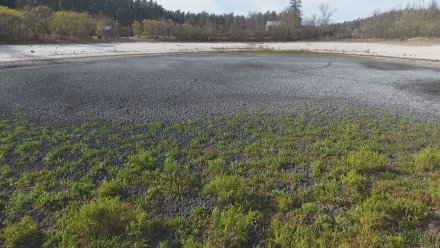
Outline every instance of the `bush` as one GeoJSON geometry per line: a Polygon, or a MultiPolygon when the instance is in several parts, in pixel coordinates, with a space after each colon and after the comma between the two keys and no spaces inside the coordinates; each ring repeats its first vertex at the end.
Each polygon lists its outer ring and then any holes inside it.
{"type": "Polygon", "coordinates": [[[61,37],[69,36],[80,37],[80,38],[93,36],[95,34],[96,20],[90,15],[86,13],[80,13],[68,11],[58,11],[53,14],[51,22],[51,27],[53,32],[57,34],[61,37]]]}
{"type": "Polygon", "coordinates": [[[137,36],[139,38],[143,33],[143,23],[142,23],[138,21],[134,21],[131,26],[132,28],[133,35],[137,36]]]}
{"type": "Polygon", "coordinates": [[[423,171],[440,169],[440,151],[429,148],[428,148],[415,155],[415,164],[416,168],[423,171]]]}
{"type": "Polygon", "coordinates": [[[39,227],[37,223],[33,218],[29,216],[24,216],[18,223],[14,224],[8,224],[3,233],[5,241],[5,247],[11,248],[18,247],[38,247],[42,244],[44,236],[39,227]]]}
{"type": "Polygon", "coordinates": [[[390,163],[389,159],[387,157],[376,152],[368,151],[355,151],[357,152],[352,152],[347,156],[346,161],[349,166],[353,169],[355,169],[361,172],[369,172],[386,170],[390,163]]]}
{"type": "Polygon", "coordinates": [[[215,209],[212,215],[211,220],[212,227],[209,232],[209,236],[208,245],[215,247],[242,247],[246,246],[251,236],[252,232],[252,227],[255,226],[260,217],[259,213],[254,211],[246,212],[241,208],[233,206],[228,209],[221,212],[217,209],[215,209]]]}
{"type": "Polygon", "coordinates": [[[0,37],[2,36],[6,36],[10,38],[13,38],[19,31],[21,25],[22,25],[24,17],[24,13],[20,11],[12,9],[2,6],[0,6],[0,37]]]}
{"type": "Polygon", "coordinates": [[[26,24],[28,28],[32,33],[34,38],[38,38],[39,34],[40,35],[44,38],[45,35],[49,35],[50,33],[50,21],[52,13],[52,11],[49,7],[40,5],[33,8],[26,14],[26,24]]]}

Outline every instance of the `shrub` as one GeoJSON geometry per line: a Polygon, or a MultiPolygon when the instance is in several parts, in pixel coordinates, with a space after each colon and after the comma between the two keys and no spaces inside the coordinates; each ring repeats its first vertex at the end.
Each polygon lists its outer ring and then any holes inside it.
{"type": "Polygon", "coordinates": [[[440,169],[440,151],[429,148],[428,148],[415,155],[415,165],[417,169],[425,171],[430,170],[435,170],[440,169]]]}
{"type": "Polygon", "coordinates": [[[361,172],[367,172],[380,171],[384,170],[389,166],[390,162],[387,157],[376,152],[368,151],[358,151],[349,153],[346,159],[347,164],[353,169],[355,169],[361,172]]]}
{"type": "Polygon", "coordinates": [[[5,240],[5,247],[11,248],[16,247],[38,247],[42,244],[44,236],[39,227],[37,223],[33,218],[29,216],[24,216],[18,223],[12,224],[8,224],[4,231],[3,235],[5,240]]]}
{"type": "Polygon", "coordinates": [[[212,226],[209,232],[209,237],[208,244],[214,247],[242,247],[246,245],[250,238],[252,233],[252,227],[256,224],[260,217],[259,213],[254,211],[246,212],[241,208],[233,206],[221,212],[217,209],[214,209],[211,219],[212,226]]]}
{"type": "Polygon", "coordinates": [[[38,38],[38,35],[40,35],[44,38],[45,35],[49,35],[50,33],[50,19],[52,14],[52,10],[49,7],[40,5],[32,8],[26,14],[26,24],[32,33],[34,37],[34,38],[38,38]]]}
{"type": "Polygon", "coordinates": [[[11,38],[15,36],[19,31],[19,29],[23,22],[24,16],[24,12],[13,9],[10,9],[6,7],[2,6],[0,6],[0,36],[4,35],[9,37],[11,38]]]}
{"type": "Polygon", "coordinates": [[[51,27],[54,32],[62,37],[67,36],[83,37],[87,37],[91,36],[95,34],[96,21],[90,14],[84,13],[80,13],[69,11],[59,11],[52,14],[51,27]]]}
{"type": "Polygon", "coordinates": [[[133,35],[137,36],[139,39],[140,37],[143,33],[143,23],[142,23],[138,21],[135,21],[131,24],[133,35]]]}

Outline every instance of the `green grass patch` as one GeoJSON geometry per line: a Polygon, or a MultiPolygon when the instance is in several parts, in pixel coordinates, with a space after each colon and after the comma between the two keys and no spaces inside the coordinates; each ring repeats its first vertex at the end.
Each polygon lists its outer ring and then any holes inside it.
{"type": "Polygon", "coordinates": [[[390,163],[389,159],[385,156],[376,152],[366,151],[355,151],[349,153],[347,157],[346,162],[348,166],[358,171],[363,172],[368,172],[383,171],[388,168],[390,163]]]}
{"type": "Polygon", "coordinates": [[[440,168],[440,150],[430,149],[426,149],[415,155],[415,165],[417,169],[422,170],[439,170],[440,168]]]}
{"type": "Polygon", "coordinates": [[[290,115],[240,114],[228,117],[214,117],[171,123],[124,124],[99,120],[74,126],[54,127],[29,123],[23,117],[0,120],[0,221],[0,247],[267,247],[439,247],[440,194],[439,165],[440,123],[428,123],[380,114],[370,117],[360,114],[349,114],[339,117],[319,113],[312,109],[290,115]]]}
{"type": "Polygon", "coordinates": [[[5,241],[4,245],[8,248],[23,247],[36,247],[41,246],[44,239],[44,235],[41,229],[36,221],[32,217],[28,216],[24,216],[21,220],[16,223],[7,223],[6,227],[3,231],[3,237],[5,241]]]}

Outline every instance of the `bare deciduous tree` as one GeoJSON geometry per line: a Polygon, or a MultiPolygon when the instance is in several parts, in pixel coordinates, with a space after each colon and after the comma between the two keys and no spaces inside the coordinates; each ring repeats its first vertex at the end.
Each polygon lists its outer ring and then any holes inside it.
{"type": "Polygon", "coordinates": [[[332,9],[329,3],[321,3],[319,6],[319,8],[321,15],[320,25],[325,27],[329,25],[331,21],[331,17],[333,16],[336,11],[336,9],[332,9]]]}
{"type": "Polygon", "coordinates": [[[303,25],[306,26],[311,26],[315,27],[319,25],[319,22],[317,14],[313,14],[312,16],[308,17],[303,20],[303,25]]]}
{"type": "Polygon", "coordinates": [[[372,13],[372,16],[375,17],[381,14],[381,9],[377,8],[378,9],[374,9],[372,13]]]}

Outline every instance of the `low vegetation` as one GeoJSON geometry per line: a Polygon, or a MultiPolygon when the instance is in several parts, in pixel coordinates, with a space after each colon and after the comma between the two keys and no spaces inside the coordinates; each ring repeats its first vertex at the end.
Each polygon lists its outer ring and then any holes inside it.
{"type": "MultiPolygon", "coordinates": [[[[440,20],[439,22],[440,10],[439,5],[437,0],[432,0],[428,1],[414,2],[408,1],[405,6],[397,6],[390,10],[383,10],[377,9],[368,17],[342,23],[336,23],[332,24],[330,29],[335,37],[341,38],[370,39],[397,39],[403,42],[410,38],[417,38],[421,37],[430,38],[440,38],[440,20]]],[[[314,22],[312,18],[312,23],[314,22]]]]}
{"type": "Polygon", "coordinates": [[[122,27],[120,24],[105,16],[94,16],[86,12],[64,11],[63,10],[55,11],[45,6],[37,6],[28,10],[23,10],[11,9],[0,5],[0,38],[6,39],[27,40],[25,39],[44,40],[50,38],[75,38],[86,39],[94,36],[103,37],[104,35],[108,37],[125,36],[131,36],[131,29],[128,27],[122,27]],[[105,30],[106,26],[112,27],[111,30],[105,30]]]}
{"type": "Polygon", "coordinates": [[[240,114],[230,117],[216,117],[173,123],[150,123],[145,125],[98,121],[63,127],[33,124],[22,117],[3,117],[0,124],[0,246],[9,247],[274,247],[439,247],[440,235],[440,126],[436,123],[427,123],[384,115],[349,114],[344,116],[324,114],[312,108],[296,114],[287,115],[240,114]]]}

